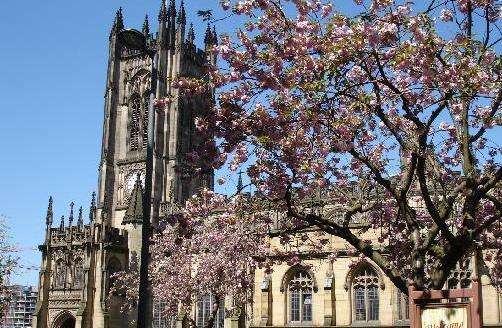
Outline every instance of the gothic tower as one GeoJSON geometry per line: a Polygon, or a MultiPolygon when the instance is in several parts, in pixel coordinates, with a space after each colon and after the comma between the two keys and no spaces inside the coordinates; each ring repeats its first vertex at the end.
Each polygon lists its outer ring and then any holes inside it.
{"type": "MultiPolygon", "coordinates": [[[[67,225],[63,216],[59,227],[53,227],[52,197],[47,212],[45,241],[40,247],[42,258],[39,286],[39,297],[33,324],[33,328],[86,327],[102,328],[125,327],[124,322],[135,320],[134,315],[124,316],[120,311],[120,300],[108,295],[114,273],[129,267],[141,252],[142,200],[146,162],[146,149],[149,102],[151,84],[152,60],[148,55],[128,49],[120,43],[118,33],[125,28],[123,14],[121,8],[116,14],[109,40],[109,54],[105,98],[101,160],[99,165],[98,190],[97,197],[92,199],[88,224],[84,224],[82,210],[79,210],[77,225],[73,224],[74,212],[72,203],[67,225]]],[[[213,170],[187,164],[187,157],[201,142],[194,127],[194,120],[199,115],[204,115],[213,97],[210,92],[206,97],[186,97],[179,94],[172,82],[178,77],[205,77],[205,66],[216,60],[208,51],[217,41],[216,33],[209,28],[206,33],[204,51],[194,45],[194,32],[192,26],[186,31],[186,14],[183,2],[177,8],[174,0],[168,6],[163,0],[158,17],[158,32],[154,35],[150,33],[150,25],[147,16],[141,30],[146,38],[149,49],[156,51],[158,72],[156,98],[168,98],[172,100],[165,106],[155,108],[155,145],[151,217],[154,226],[167,212],[180,205],[200,188],[213,186],[213,170]]]]}

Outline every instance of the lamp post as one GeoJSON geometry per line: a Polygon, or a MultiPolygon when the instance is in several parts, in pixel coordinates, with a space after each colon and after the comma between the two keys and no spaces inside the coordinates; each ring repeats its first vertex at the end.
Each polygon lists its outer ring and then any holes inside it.
{"type": "Polygon", "coordinates": [[[152,61],[151,83],[148,115],[146,171],[145,178],[145,190],[143,196],[143,211],[142,242],[140,268],[139,297],[138,302],[138,313],[137,328],[151,328],[151,307],[152,297],[148,279],[149,263],[149,246],[151,234],[151,209],[152,193],[153,171],[154,133],[155,122],[154,105],[157,87],[158,61],[158,52],[147,48],[147,43],[146,36],[142,33],[134,29],[126,29],[121,31],[118,35],[120,43],[129,49],[136,50],[148,55],[152,61]]]}

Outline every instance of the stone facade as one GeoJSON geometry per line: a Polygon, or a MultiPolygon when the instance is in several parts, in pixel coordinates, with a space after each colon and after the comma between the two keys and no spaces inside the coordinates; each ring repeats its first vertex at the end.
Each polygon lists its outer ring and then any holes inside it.
{"type": "MultiPolygon", "coordinates": [[[[120,310],[121,299],[107,295],[115,272],[128,268],[133,258],[141,253],[141,221],[131,215],[142,212],[136,209],[144,177],[146,153],[145,146],[152,64],[149,56],[123,48],[118,39],[118,32],[124,28],[122,12],[118,11],[109,40],[109,56],[105,98],[102,149],[99,171],[97,196],[92,198],[88,223],[84,224],[82,209],[77,215],[77,224],[73,225],[74,216],[72,204],[67,222],[63,217],[58,228],[53,226],[52,198],[47,211],[45,242],[40,247],[42,254],[38,299],[33,322],[33,328],[86,327],[105,328],[128,327],[136,314],[123,315],[120,310]]],[[[368,262],[353,266],[356,259],[342,240],[328,236],[327,253],[319,256],[304,255],[308,267],[277,266],[271,275],[259,270],[255,272],[253,303],[248,305],[239,317],[226,318],[222,311],[215,325],[219,328],[308,326],[327,327],[391,327],[408,325],[406,300],[376,266],[368,262]],[[338,253],[337,261],[327,261],[327,254],[338,253]]],[[[160,10],[157,38],[152,38],[147,19],[142,29],[150,47],[158,51],[159,78],[157,84],[157,98],[169,97],[174,100],[164,108],[155,110],[155,138],[152,204],[152,222],[181,204],[201,186],[213,187],[213,171],[203,169],[197,176],[185,166],[185,156],[200,142],[194,132],[194,116],[202,114],[212,97],[190,99],[180,96],[171,85],[172,78],[179,76],[203,77],[203,65],[216,59],[206,50],[217,41],[215,32],[208,27],[205,38],[205,51],[195,48],[192,28],[185,33],[186,18],[183,6],[177,11],[173,0],[168,9],[164,1],[160,10]]],[[[502,298],[491,285],[488,277],[478,267],[458,273],[455,283],[468,284],[470,275],[479,273],[483,287],[484,322],[486,326],[502,327],[502,298]]],[[[204,322],[213,299],[209,296],[197,303],[192,314],[201,326],[204,322]]],[[[154,317],[154,327],[182,327],[184,318],[164,318],[157,313],[154,317]]],[[[366,233],[371,239],[371,230],[366,233]]]]}

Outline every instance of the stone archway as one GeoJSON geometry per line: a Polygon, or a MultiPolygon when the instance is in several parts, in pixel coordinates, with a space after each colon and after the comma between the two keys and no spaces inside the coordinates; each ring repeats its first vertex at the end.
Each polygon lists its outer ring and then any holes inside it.
{"type": "Polygon", "coordinates": [[[71,313],[67,312],[62,312],[57,318],[52,326],[54,328],[75,328],[76,324],[76,320],[74,316],[71,313]]]}

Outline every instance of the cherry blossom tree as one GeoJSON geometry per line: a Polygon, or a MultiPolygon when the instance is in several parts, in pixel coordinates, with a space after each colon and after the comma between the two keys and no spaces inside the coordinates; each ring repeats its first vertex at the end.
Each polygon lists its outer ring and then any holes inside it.
{"type": "Polygon", "coordinates": [[[208,115],[197,119],[196,126],[209,143],[190,156],[193,160],[210,158],[214,168],[235,171],[245,166],[254,195],[251,199],[241,194],[225,197],[206,191],[190,200],[184,210],[169,217],[164,231],[154,239],[151,277],[156,295],[166,301],[172,314],[180,303],[189,312],[198,297],[211,293],[220,298],[230,295],[237,307],[248,300],[253,270],[260,267],[270,271],[277,262],[299,263],[299,251],[327,251],[330,247],[322,235],[335,236],[344,240],[354,254],[372,260],[405,295],[410,279],[421,289],[441,289],[455,266],[466,256],[475,254],[487,264],[494,284],[502,286],[501,157],[501,110],[500,5],[492,0],[433,0],[415,5],[408,2],[388,0],[356,0],[348,15],[336,6],[342,2],[323,0],[223,0],[223,9],[245,18],[246,22],[234,35],[223,35],[213,50],[219,57],[219,67],[209,67],[207,78],[199,80],[180,78],[173,85],[188,94],[216,89],[215,103],[208,115]],[[302,248],[272,247],[269,240],[275,236],[285,245],[296,237],[303,242],[302,248]],[[280,213],[282,217],[279,229],[271,229],[271,213],[280,213]],[[362,220],[367,224],[355,228],[353,224],[362,220]],[[367,237],[370,229],[378,240],[367,237]],[[305,232],[314,229],[318,235],[305,232]]]}

